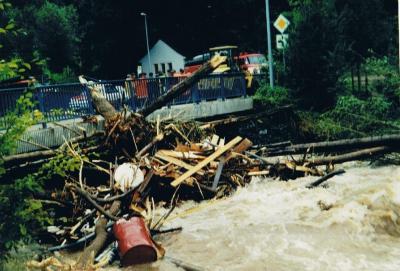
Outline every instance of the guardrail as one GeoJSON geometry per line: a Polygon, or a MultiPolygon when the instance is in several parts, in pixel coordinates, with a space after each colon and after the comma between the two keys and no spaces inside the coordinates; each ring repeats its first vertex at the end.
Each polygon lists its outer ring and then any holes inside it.
{"type": "MultiPolygon", "coordinates": [[[[87,87],[77,83],[43,86],[39,86],[32,89],[34,100],[36,104],[36,109],[40,111],[44,117],[42,122],[49,122],[76,118],[95,113],[91,100],[91,96],[87,87]]],[[[176,84],[184,79],[183,77],[166,77],[162,78],[154,78],[130,80],[120,80],[96,82],[95,85],[98,89],[116,109],[120,109],[125,106],[134,111],[140,110],[152,102],[176,84]]],[[[220,99],[227,99],[246,95],[246,85],[243,74],[220,74],[218,75],[210,75],[201,79],[193,86],[169,103],[168,106],[220,99]]],[[[17,99],[28,89],[24,88],[14,88],[12,89],[0,89],[0,129],[3,129],[10,125],[4,117],[6,113],[14,109],[17,99]]]]}

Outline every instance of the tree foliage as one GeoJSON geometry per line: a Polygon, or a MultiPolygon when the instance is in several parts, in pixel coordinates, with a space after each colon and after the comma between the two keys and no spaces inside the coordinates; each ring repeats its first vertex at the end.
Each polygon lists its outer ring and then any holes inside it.
{"type": "Polygon", "coordinates": [[[50,1],[35,1],[22,4],[15,8],[9,13],[9,17],[16,21],[23,31],[25,35],[20,35],[10,40],[11,45],[15,48],[20,55],[28,59],[38,55],[40,59],[46,60],[47,67],[54,72],[61,72],[67,66],[78,68],[80,63],[80,56],[79,45],[81,38],[78,25],[79,21],[77,10],[73,5],[58,4],[50,1]]]}
{"type": "MultiPolygon", "coordinates": [[[[41,190],[40,184],[31,176],[18,180],[8,180],[10,183],[0,183],[0,234],[1,238],[0,247],[0,258],[5,257],[5,252],[13,246],[22,237],[29,237],[28,229],[34,229],[39,226],[48,221],[47,216],[40,215],[44,212],[40,203],[32,199],[31,192],[41,190]]],[[[0,176],[5,172],[3,165],[3,157],[12,153],[15,151],[18,140],[29,126],[35,123],[40,116],[40,113],[34,110],[35,105],[32,101],[32,93],[27,91],[18,99],[14,110],[3,117],[8,126],[0,135],[0,176]]],[[[0,63],[0,73],[1,77],[10,77],[21,76],[30,67],[30,63],[25,63],[21,58],[16,55],[8,59],[2,59],[0,63]]],[[[6,26],[1,28],[0,31],[5,36],[18,34],[14,23],[11,19],[6,26]]],[[[10,3],[0,0],[0,10],[3,12],[12,7],[10,3]]]]}
{"type": "Polygon", "coordinates": [[[287,85],[292,89],[299,100],[303,108],[321,110],[327,109],[334,105],[336,97],[342,89],[339,79],[351,68],[356,67],[360,82],[361,65],[370,55],[388,55],[391,42],[392,21],[387,11],[385,11],[383,2],[378,0],[358,0],[354,1],[334,0],[317,0],[297,1],[293,0],[289,3],[293,9],[291,16],[293,22],[290,34],[288,56],[287,85]]]}
{"type": "Polygon", "coordinates": [[[333,1],[308,1],[301,4],[296,2],[296,7],[293,13],[294,22],[290,36],[288,54],[287,85],[294,91],[295,95],[300,101],[302,107],[320,110],[331,106],[334,102],[336,84],[340,75],[343,64],[343,60],[344,44],[341,40],[340,29],[341,31],[341,23],[340,16],[335,9],[333,1]]]}

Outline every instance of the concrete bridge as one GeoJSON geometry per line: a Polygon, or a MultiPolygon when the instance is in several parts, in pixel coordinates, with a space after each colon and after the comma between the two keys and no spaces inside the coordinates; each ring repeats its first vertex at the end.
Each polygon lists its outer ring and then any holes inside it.
{"type": "MultiPolygon", "coordinates": [[[[59,85],[38,87],[33,90],[34,98],[37,102],[38,109],[44,114],[44,119],[41,123],[29,128],[18,143],[17,154],[58,147],[66,141],[81,135],[89,136],[104,129],[104,118],[97,116],[97,124],[84,122],[84,116],[93,115],[94,111],[87,88],[79,84],[68,84],[66,85],[59,85]]],[[[158,116],[162,119],[171,117],[175,119],[186,120],[211,117],[249,110],[253,109],[253,99],[246,95],[245,81],[242,75],[212,75],[202,79],[191,88],[166,106],[154,112],[147,117],[149,121],[155,120],[158,116]]],[[[178,78],[164,78],[160,79],[141,79],[136,82],[128,81],[110,81],[98,83],[99,87],[107,99],[118,109],[126,107],[134,111],[142,108],[161,95],[172,85],[177,83],[178,78]]],[[[20,89],[0,90],[0,128],[6,127],[7,123],[1,123],[1,116],[15,105],[15,100],[26,90],[20,89]]]]}

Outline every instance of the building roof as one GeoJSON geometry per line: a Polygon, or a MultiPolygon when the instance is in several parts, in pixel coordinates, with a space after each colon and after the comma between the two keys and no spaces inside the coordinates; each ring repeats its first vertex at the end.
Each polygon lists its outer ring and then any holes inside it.
{"type": "MultiPolygon", "coordinates": [[[[174,52],[183,58],[185,58],[185,56],[184,56],[178,52],[165,42],[163,40],[159,39],[150,49],[150,54],[152,54],[152,50],[153,51],[159,47],[166,47],[174,52]]],[[[146,58],[147,54],[147,53],[140,59],[140,63],[141,62],[146,58]]]]}

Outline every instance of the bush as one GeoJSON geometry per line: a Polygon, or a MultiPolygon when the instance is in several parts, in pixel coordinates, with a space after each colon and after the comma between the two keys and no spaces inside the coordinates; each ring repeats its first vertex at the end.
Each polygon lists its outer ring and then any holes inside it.
{"type": "Polygon", "coordinates": [[[77,82],[78,78],[77,80],[78,77],[71,68],[67,66],[67,67],[63,69],[61,73],[51,72],[47,67],[44,69],[44,73],[50,82],[52,84],[69,83],[73,82],[77,82]]]}
{"type": "Polygon", "coordinates": [[[382,58],[370,58],[366,60],[365,68],[370,76],[372,81],[369,88],[372,92],[381,94],[392,103],[392,113],[399,115],[400,97],[400,77],[398,71],[397,72],[398,67],[390,65],[387,56],[382,58]]]}
{"type": "Polygon", "coordinates": [[[265,84],[258,89],[254,97],[254,99],[261,102],[265,105],[274,108],[274,107],[278,107],[286,105],[293,103],[293,100],[289,91],[289,90],[283,87],[277,86],[273,89],[271,89],[269,85],[265,84]]]}
{"type": "Polygon", "coordinates": [[[392,105],[390,101],[382,95],[375,95],[365,100],[360,99],[351,95],[339,97],[333,110],[327,112],[319,116],[316,121],[314,131],[315,134],[324,139],[332,139],[348,137],[356,137],[389,133],[399,129],[394,120],[390,120],[390,115],[392,105]]]}

